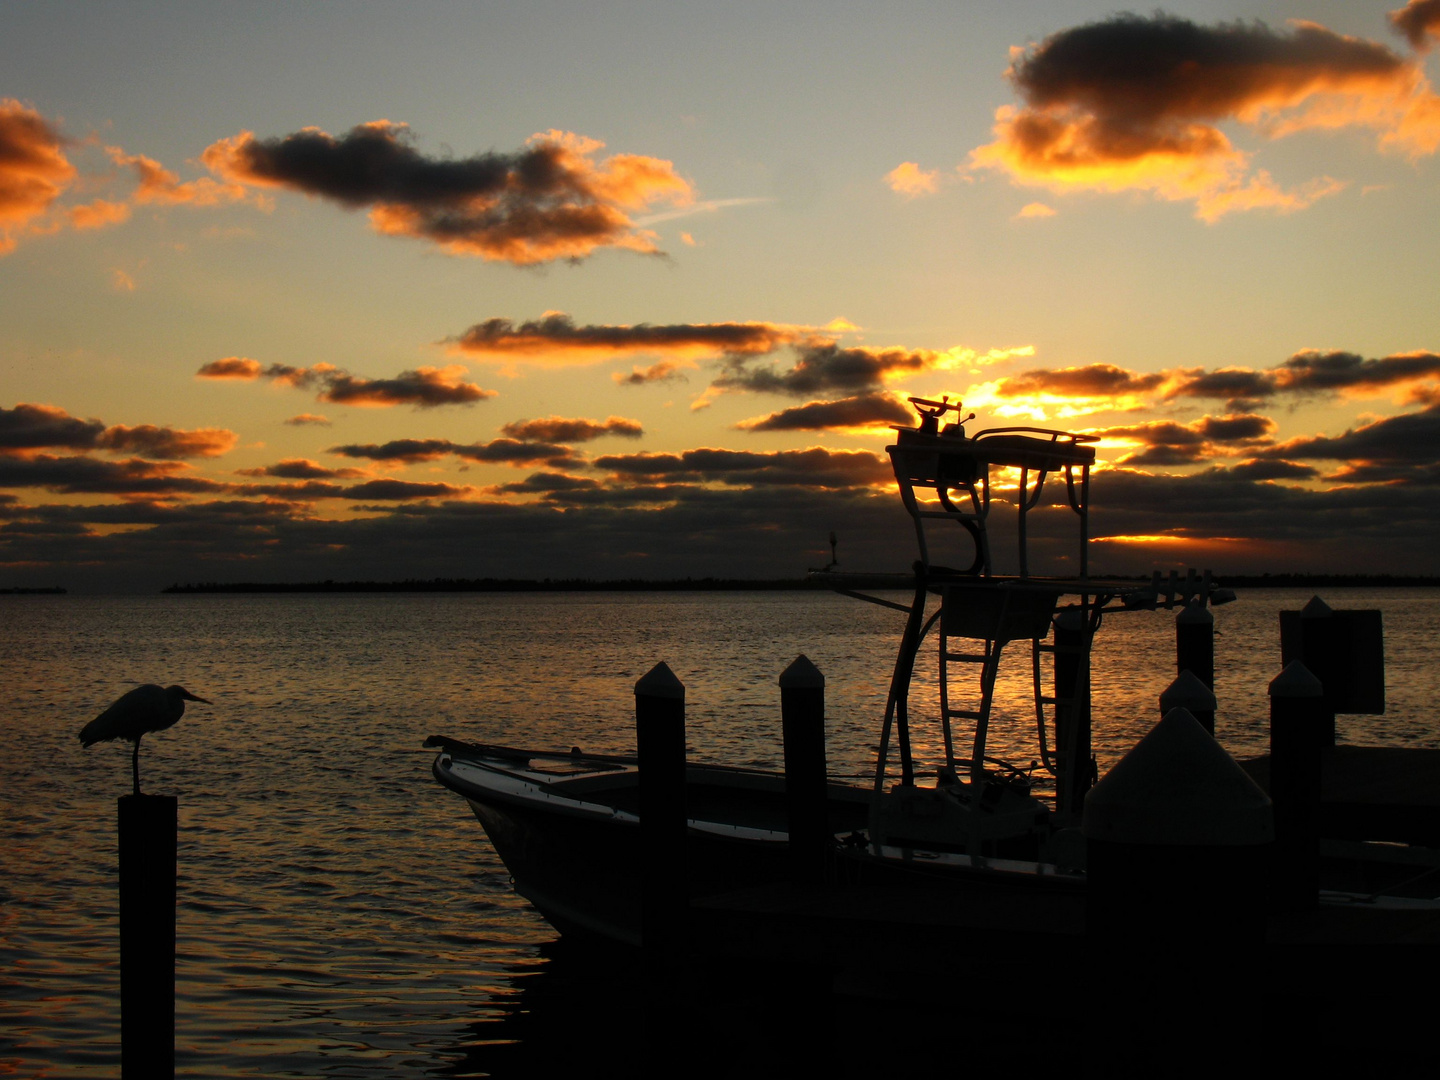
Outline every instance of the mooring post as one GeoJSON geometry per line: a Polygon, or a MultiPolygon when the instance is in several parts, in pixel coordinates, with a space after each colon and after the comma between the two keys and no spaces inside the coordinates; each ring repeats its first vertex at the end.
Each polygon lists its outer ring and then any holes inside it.
{"type": "Polygon", "coordinates": [[[1151,950],[1199,954],[1202,967],[1210,949],[1216,970],[1227,968],[1232,950],[1262,942],[1266,907],[1268,857],[1274,834],[1271,799],[1185,709],[1173,709],[1092,788],[1085,802],[1083,830],[1087,843],[1087,933],[1098,950],[1144,965],[1156,964],[1151,950]]]}
{"type": "Polygon", "coordinates": [[[1185,708],[1205,729],[1210,735],[1214,734],[1217,699],[1211,690],[1190,669],[1184,669],[1159,696],[1160,713],[1162,718],[1175,708],[1185,708]]]}
{"type": "Polygon", "coordinates": [[[1322,685],[1326,728],[1324,733],[1325,745],[1333,746],[1336,742],[1335,706],[1336,696],[1329,685],[1340,658],[1336,656],[1337,625],[1333,610],[1316,594],[1301,611],[1300,620],[1301,660],[1310,673],[1320,679],[1322,685]]]}
{"type": "Polygon", "coordinates": [[[133,794],[118,798],[121,986],[121,1076],[127,1080],[149,1080],[174,1076],[174,1008],[178,798],[171,796],[133,794]]]}
{"type": "Polygon", "coordinates": [[[1323,685],[1301,661],[1293,661],[1269,684],[1270,710],[1270,790],[1275,810],[1276,854],[1272,888],[1277,909],[1296,910],[1315,906],[1318,900],[1320,803],[1323,757],[1334,715],[1325,709],[1323,685]]]}
{"type": "Polygon", "coordinates": [[[1175,618],[1176,640],[1177,674],[1189,670],[1207,687],[1214,691],[1214,618],[1202,596],[1186,605],[1175,618]]]}
{"type": "Polygon", "coordinates": [[[667,968],[678,967],[684,956],[688,906],[687,831],[685,800],[685,687],[663,661],[635,683],[637,755],[639,762],[639,807],[641,842],[641,939],[651,962],[667,968]]]}
{"type": "Polygon", "coordinates": [[[828,793],[824,717],[824,676],[803,653],[794,660],[780,676],[782,719],[790,859],[792,880],[799,885],[819,885],[825,882],[829,850],[832,838],[828,815],[828,793]]]}

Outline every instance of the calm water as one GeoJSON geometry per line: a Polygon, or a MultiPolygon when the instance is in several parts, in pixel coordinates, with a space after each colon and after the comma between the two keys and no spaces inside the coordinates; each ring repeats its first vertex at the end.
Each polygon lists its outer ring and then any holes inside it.
{"type": "MultiPolygon", "coordinates": [[[[116,1076],[119,1034],[115,798],[130,789],[128,743],[79,749],[76,731],[134,682],[179,682],[214,702],[145,742],[141,771],[147,790],[181,797],[177,1032],[178,1072],[191,1077],[525,1075],[528,1050],[575,1035],[581,1017],[624,1032],[626,987],[598,983],[517,896],[465,804],[431,780],[423,738],[431,732],[542,747],[630,750],[633,681],[663,658],[687,685],[689,742],[696,758],[772,767],[780,761],[777,674],[801,651],[826,674],[832,773],[867,774],[902,616],[837,596],[807,593],[262,597],[0,597],[0,778],[0,1076],[116,1076]]],[[[1385,612],[1389,711],[1382,717],[1342,718],[1342,739],[1440,747],[1432,703],[1440,684],[1432,649],[1440,634],[1440,591],[1331,590],[1332,607],[1379,607],[1385,612]]],[[[1173,673],[1173,612],[1116,614],[1104,626],[1095,657],[1097,751],[1103,770],[1157,719],[1155,700],[1173,673]]],[[[1237,756],[1264,750],[1265,684],[1278,669],[1277,610],[1302,606],[1309,593],[1253,592],[1217,611],[1218,735],[1237,756]]],[[[1016,649],[1001,687],[994,748],[1025,763],[1033,756],[1027,652],[1016,649]]],[[[924,669],[916,676],[918,713],[934,709],[924,669]]],[[[939,737],[921,729],[916,752],[933,764],[939,737]]]]}

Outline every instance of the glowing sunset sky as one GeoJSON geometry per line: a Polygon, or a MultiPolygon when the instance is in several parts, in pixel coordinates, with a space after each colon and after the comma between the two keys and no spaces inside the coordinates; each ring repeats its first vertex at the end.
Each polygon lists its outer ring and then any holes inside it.
{"type": "Polygon", "coordinates": [[[0,584],[145,591],[175,581],[514,576],[795,576],[827,559],[834,529],[844,569],[904,569],[914,553],[884,453],[909,394],[961,396],[983,426],[1038,423],[1101,435],[1091,566],[1116,573],[1195,564],[1233,573],[1288,570],[1440,573],[1440,99],[1434,91],[1440,0],[1386,4],[1256,2],[1175,4],[1159,14],[1116,16],[1109,4],[734,5],[23,5],[7,11],[0,62],[0,584]]]}

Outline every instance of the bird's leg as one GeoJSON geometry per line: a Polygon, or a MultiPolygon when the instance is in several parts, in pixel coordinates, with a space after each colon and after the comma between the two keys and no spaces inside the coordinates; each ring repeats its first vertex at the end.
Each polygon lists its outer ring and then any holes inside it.
{"type": "Polygon", "coordinates": [[[138,796],[141,794],[139,777],[138,758],[140,746],[140,736],[136,736],[132,758],[133,790],[134,795],[138,796]]]}

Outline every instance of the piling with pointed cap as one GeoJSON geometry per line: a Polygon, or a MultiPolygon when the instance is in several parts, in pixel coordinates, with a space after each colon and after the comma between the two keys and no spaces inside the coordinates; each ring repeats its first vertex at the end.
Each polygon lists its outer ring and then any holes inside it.
{"type": "Polygon", "coordinates": [[[635,683],[637,756],[639,763],[639,806],[641,841],[641,934],[643,946],[655,961],[667,967],[677,965],[683,957],[688,904],[687,827],[685,804],[685,687],[663,661],[635,683]]]}
{"type": "Polygon", "coordinates": [[[1182,671],[1159,696],[1160,711],[1162,718],[1175,708],[1185,708],[1205,729],[1209,734],[1213,735],[1217,700],[1212,691],[1189,669],[1182,671]]]}
{"type": "Polygon", "coordinates": [[[828,798],[824,716],[824,676],[803,653],[794,660],[780,676],[785,775],[789,825],[788,830],[792,880],[801,885],[817,885],[824,883],[832,835],[828,819],[828,798]]]}
{"type": "Polygon", "coordinates": [[[1189,670],[1208,688],[1214,689],[1214,618],[1202,596],[1185,606],[1175,618],[1177,674],[1189,670]]]}
{"type": "Polygon", "coordinates": [[[1087,923],[1092,941],[1131,952],[1154,945],[1173,948],[1258,942],[1263,937],[1268,855],[1274,836],[1271,800],[1186,709],[1173,709],[1087,794],[1082,828],[1087,842],[1087,923]]]}
{"type": "Polygon", "coordinates": [[[1332,746],[1336,743],[1335,708],[1335,695],[1327,685],[1327,673],[1338,666],[1340,658],[1336,656],[1338,626],[1332,609],[1316,594],[1301,610],[1300,618],[1301,660],[1310,673],[1321,680],[1323,689],[1324,710],[1326,717],[1325,744],[1332,746]]]}
{"type": "Polygon", "coordinates": [[[1321,784],[1324,752],[1329,743],[1333,714],[1326,712],[1322,682],[1298,659],[1290,663],[1269,685],[1270,709],[1270,792],[1274,804],[1276,847],[1272,892],[1278,910],[1296,910],[1314,906],[1318,899],[1321,784]]]}

